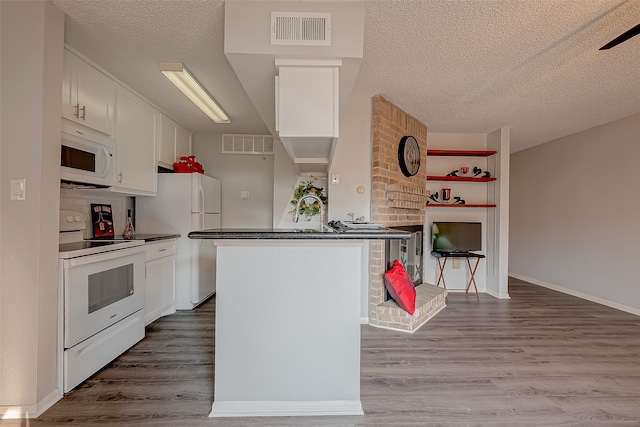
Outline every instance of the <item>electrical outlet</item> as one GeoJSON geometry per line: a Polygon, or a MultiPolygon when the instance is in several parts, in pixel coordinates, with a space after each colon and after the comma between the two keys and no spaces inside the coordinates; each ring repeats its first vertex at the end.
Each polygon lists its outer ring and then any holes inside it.
{"type": "Polygon", "coordinates": [[[453,258],[452,261],[452,268],[455,269],[459,269],[460,267],[460,258],[453,258]]]}
{"type": "Polygon", "coordinates": [[[245,200],[249,199],[249,191],[241,191],[241,196],[240,194],[241,200],[245,200]]]}

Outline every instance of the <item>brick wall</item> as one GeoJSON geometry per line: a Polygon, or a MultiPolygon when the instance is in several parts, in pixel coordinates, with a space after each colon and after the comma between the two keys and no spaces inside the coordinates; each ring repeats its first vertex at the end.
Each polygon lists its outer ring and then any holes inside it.
{"type": "MultiPolygon", "coordinates": [[[[372,175],[371,218],[372,222],[388,226],[413,225],[424,225],[425,218],[426,186],[426,168],[427,126],[423,124],[380,95],[373,97],[372,120],[372,175]],[[408,135],[414,136],[419,143],[421,158],[421,165],[417,174],[412,177],[404,176],[398,164],[398,148],[401,138],[408,135]]],[[[376,324],[378,320],[375,307],[384,302],[384,286],[383,277],[385,269],[385,248],[384,241],[370,241],[369,270],[369,315],[371,323],[376,324]]]]}

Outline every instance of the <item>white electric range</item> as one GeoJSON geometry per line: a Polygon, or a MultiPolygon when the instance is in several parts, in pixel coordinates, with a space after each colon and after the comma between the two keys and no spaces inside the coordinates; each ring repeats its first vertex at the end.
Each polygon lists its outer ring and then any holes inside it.
{"type": "Polygon", "coordinates": [[[66,394],[144,337],[144,240],[83,240],[83,231],[87,227],[83,212],[62,211],[60,215],[59,272],[59,331],[60,350],[62,354],[59,365],[59,385],[66,394]]]}

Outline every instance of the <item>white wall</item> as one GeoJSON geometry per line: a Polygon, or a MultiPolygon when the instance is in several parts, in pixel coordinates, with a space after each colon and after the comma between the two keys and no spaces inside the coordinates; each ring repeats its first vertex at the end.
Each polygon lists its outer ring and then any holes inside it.
{"type": "Polygon", "coordinates": [[[274,138],[274,174],[273,189],[274,193],[273,206],[273,228],[289,228],[283,224],[284,214],[291,210],[292,193],[299,179],[299,175],[295,166],[286,152],[284,147],[278,138],[274,138]]]}
{"type": "MultiPolygon", "coordinates": [[[[340,137],[337,144],[327,181],[329,199],[327,220],[345,220],[350,219],[346,214],[353,213],[355,218],[363,216],[366,222],[370,221],[371,192],[371,167],[372,145],[371,129],[372,111],[372,98],[353,93],[350,98],[339,131],[340,137]],[[339,184],[330,184],[333,174],[339,174],[339,184]],[[362,187],[365,191],[359,195],[357,187],[362,187]]],[[[368,323],[369,255],[369,244],[367,240],[362,248],[361,260],[361,319],[362,323],[368,323]]]]}
{"type": "Polygon", "coordinates": [[[62,395],[56,388],[57,293],[58,289],[57,261],[58,243],[60,119],[64,14],[49,2],[1,1],[0,5],[1,75],[0,178],[0,234],[0,417],[37,416],[62,395]],[[10,178],[26,178],[26,201],[10,201],[10,178]]]}
{"type": "Polygon", "coordinates": [[[371,132],[372,98],[353,95],[348,102],[345,118],[340,125],[340,137],[338,141],[329,173],[328,180],[329,207],[327,216],[331,220],[347,220],[347,213],[353,213],[355,218],[363,216],[366,222],[370,220],[371,189],[371,155],[372,147],[371,132]],[[339,174],[339,184],[331,184],[332,174],[339,174]],[[357,191],[358,187],[364,187],[364,193],[360,194],[357,191]]]}
{"type": "Polygon", "coordinates": [[[640,294],[638,290],[638,263],[640,257],[640,200],[638,196],[640,113],[633,116],[603,125],[513,154],[511,158],[511,199],[509,273],[516,277],[640,314],[640,294]]]}
{"type": "Polygon", "coordinates": [[[510,128],[501,128],[487,135],[487,149],[497,151],[498,154],[488,157],[488,168],[497,179],[487,184],[487,203],[496,204],[496,208],[488,209],[486,250],[487,286],[487,293],[495,297],[506,299],[510,298],[508,290],[509,209],[510,205],[509,196],[510,170],[509,164],[510,158],[510,128]]]}
{"type": "Polygon", "coordinates": [[[84,233],[84,238],[93,238],[93,230],[91,226],[91,204],[111,204],[114,229],[115,236],[121,236],[126,225],[127,211],[134,208],[133,197],[100,189],[78,188],[60,188],[60,210],[69,210],[83,213],[86,226],[84,233]]]}
{"type": "Polygon", "coordinates": [[[229,228],[247,227],[252,228],[271,228],[273,223],[274,177],[274,155],[222,154],[221,150],[222,138],[220,133],[214,132],[193,132],[193,152],[197,159],[203,166],[206,174],[221,180],[222,228],[229,228]],[[249,199],[241,199],[241,191],[249,191],[249,199]]]}

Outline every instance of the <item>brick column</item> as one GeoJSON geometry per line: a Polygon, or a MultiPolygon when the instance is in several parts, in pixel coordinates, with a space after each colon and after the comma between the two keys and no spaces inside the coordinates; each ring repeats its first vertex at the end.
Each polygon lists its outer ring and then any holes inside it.
{"type": "MultiPolygon", "coordinates": [[[[372,222],[387,226],[414,225],[424,225],[425,217],[424,204],[426,200],[426,169],[427,127],[379,94],[373,97],[372,120],[372,171],[371,218],[372,222]],[[398,148],[401,138],[408,135],[414,136],[419,143],[421,158],[421,165],[417,174],[412,177],[404,176],[398,164],[398,148]],[[399,199],[408,201],[395,201],[399,199]]],[[[375,308],[384,301],[385,246],[384,241],[372,241],[370,245],[369,262],[369,309],[370,323],[377,324],[378,320],[375,308]]]]}

